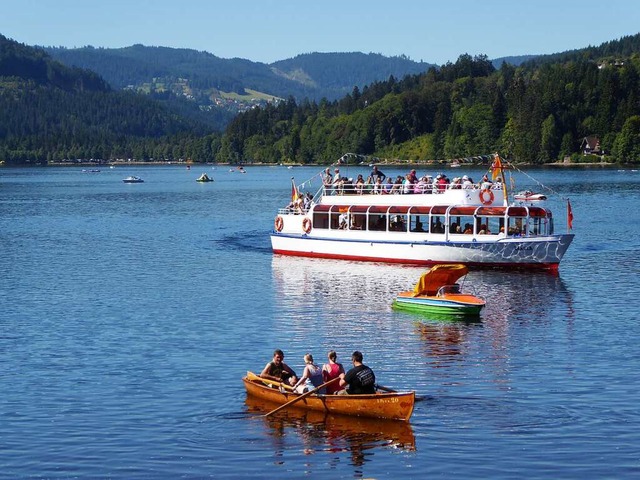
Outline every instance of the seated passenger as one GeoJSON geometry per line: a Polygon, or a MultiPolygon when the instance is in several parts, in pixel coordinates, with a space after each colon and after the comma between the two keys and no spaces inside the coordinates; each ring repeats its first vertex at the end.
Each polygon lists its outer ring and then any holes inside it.
{"type": "MultiPolygon", "coordinates": [[[[309,353],[304,355],[305,368],[301,377],[294,385],[294,391],[301,394],[308,392],[323,384],[323,373],[321,368],[313,362],[313,356],[309,353]]],[[[317,391],[318,394],[325,394],[326,392],[325,387],[317,391]]]]}
{"type": "Polygon", "coordinates": [[[355,366],[345,374],[341,374],[339,383],[341,387],[346,387],[346,389],[339,392],[341,394],[375,394],[375,375],[372,369],[362,363],[363,359],[362,353],[358,351],[354,351],[352,355],[352,364],[355,366]]]}

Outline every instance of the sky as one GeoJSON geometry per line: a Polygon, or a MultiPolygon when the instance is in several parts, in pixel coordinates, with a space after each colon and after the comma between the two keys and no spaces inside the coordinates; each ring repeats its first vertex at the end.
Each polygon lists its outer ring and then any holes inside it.
{"type": "Polygon", "coordinates": [[[428,0],[222,0],[0,0],[0,34],[24,44],[72,48],[87,46],[117,48],[138,44],[192,49],[211,53],[222,58],[241,58],[257,62],[270,63],[313,52],[352,52],[377,53],[387,56],[405,55],[411,59],[440,65],[457,59],[461,54],[487,55],[489,59],[528,54],[547,54],[593,46],[628,35],[640,34],[640,0],[532,0],[442,0],[435,2],[428,0]]]}

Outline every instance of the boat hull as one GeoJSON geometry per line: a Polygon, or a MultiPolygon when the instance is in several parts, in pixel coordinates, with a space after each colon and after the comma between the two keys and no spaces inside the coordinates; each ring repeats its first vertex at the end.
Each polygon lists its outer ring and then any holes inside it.
{"type": "Polygon", "coordinates": [[[476,237],[465,242],[443,239],[439,241],[416,239],[405,239],[403,234],[396,235],[396,241],[388,238],[377,238],[373,235],[368,238],[359,237],[357,233],[349,238],[335,238],[328,236],[303,235],[280,233],[274,231],[271,235],[272,251],[277,254],[310,257],[409,264],[430,266],[445,263],[461,263],[471,267],[502,268],[510,268],[557,271],[560,262],[573,239],[574,234],[568,234],[531,238],[503,238],[484,241],[476,237]]]}
{"type": "MultiPolygon", "coordinates": [[[[413,411],[415,399],[415,392],[398,392],[396,393],[380,393],[369,395],[320,395],[312,394],[293,404],[290,408],[303,409],[326,412],[334,414],[396,420],[409,421],[413,411]]],[[[294,399],[301,395],[288,391],[282,391],[265,385],[261,382],[244,377],[243,382],[248,395],[281,405],[294,399]]]]}
{"type": "Polygon", "coordinates": [[[393,307],[399,309],[419,312],[452,315],[479,315],[482,309],[486,305],[484,301],[472,295],[460,294],[448,295],[443,297],[423,296],[412,296],[411,292],[406,292],[398,295],[394,301],[393,307]]]}

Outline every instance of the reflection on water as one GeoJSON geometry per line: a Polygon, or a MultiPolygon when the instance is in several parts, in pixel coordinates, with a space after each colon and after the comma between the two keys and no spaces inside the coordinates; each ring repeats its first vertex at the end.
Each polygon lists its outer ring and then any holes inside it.
{"type": "MultiPolygon", "coordinates": [[[[359,467],[372,458],[377,448],[392,448],[407,451],[415,451],[415,437],[411,425],[407,422],[370,419],[329,414],[322,412],[291,408],[283,410],[269,417],[263,415],[278,407],[279,404],[262,400],[248,395],[245,402],[249,414],[259,415],[264,424],[264,432],[274,451],[274,455],[284,463],[284,451],[291,449],[291,445],[305,455],[320,453],[348,454],[350,463],[355,467],[359,467]]],[[[339,463],[339,454],[334,461],[339,463]]]]}

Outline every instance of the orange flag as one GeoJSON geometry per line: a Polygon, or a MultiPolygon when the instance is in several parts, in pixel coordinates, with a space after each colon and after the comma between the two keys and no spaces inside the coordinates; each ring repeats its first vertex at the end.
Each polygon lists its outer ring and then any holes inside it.
{"type": "Polygon", "coordinates": [[[567,217],[568,227],[570,231],[572,228],[573,219],[573,215],[571,205],[569,200],[567,198],[567,217]]]}
{"type": "Polygon", "coordinates": [[[298,196],[298,191],[294,181],[294,179],[293,177],[291,178],[292,182],[291,201],[294,202],[297,200],[298,196]]]}
{"type": "MultiPolygon", "coordinates": [[[[492,180],[494,181],[499,177],[501,176],[502,170],[502,166],[500,158],[497,154],[496,157],[492,165],[492,180]]],[[[504,179],[501,180],[504,182],[504,179]]]]}

